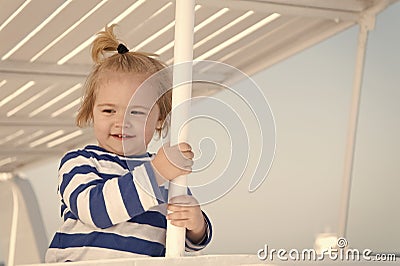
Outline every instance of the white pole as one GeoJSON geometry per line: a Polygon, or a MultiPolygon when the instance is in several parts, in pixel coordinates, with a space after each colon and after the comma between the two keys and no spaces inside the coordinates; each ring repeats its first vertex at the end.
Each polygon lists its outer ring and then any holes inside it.
{"type": "MultiPolygon", "coordinates": [[[[179,81],[192,81],[192,65],[189,63],[180,66],[177,72],[178,68],[174,67],[173,78],[173,93],[172,106],[171,127],[170,144],[173,145],[187,141],[188,132],[186,127],[180,128],[188,118],[189,108],[185,103],[187,110],[179,113],[174,113],[175,108],[182,103],[191,98],[191,94],[192,86],[190,82],[177,87],[179,81]]],[[[193,41],[194,19],[194,0],[176,0],[175,27],[174,60],[174,65],[176,66],[181,63],[193,61],[193,41]]],[[[167,224],[166,247],[166,257],[176,257],[183,256],[185,247],[185,240],[186,232],[185,228],[173,226],[169,220],[167,224]]],[[[187,189],[186,176],[180,176],[169,183],[169,199],[179,195],[186,195],[187,189]]]]}
{"type": "Polygon", "coordinates": [[[16,186],[13,181],[14,180],[10,180],[13,202],[13,206],[12,221],[10,233],[9,251],[8,258],[8,265],[10,266],[14,266],[15,262],[15,254],[17,237],[18,217],[19,209],[19,205],[18,194],[16,186]]]}
{"type": "Polygon", "coordinates": [[[358,38],[358,45],[355,72],[353,84],[353,91],[349,124],[347,143],[345,154],[344,171],[343,176],[341,201],[339,219],[338,237],[345,237],[347,227],[349,206],[350,200],[351,182],[353,171],[354,158],[359,111],[364,65],[368,33],[368,27],[366,23],[360,23],[360,28],[358,38]]]}

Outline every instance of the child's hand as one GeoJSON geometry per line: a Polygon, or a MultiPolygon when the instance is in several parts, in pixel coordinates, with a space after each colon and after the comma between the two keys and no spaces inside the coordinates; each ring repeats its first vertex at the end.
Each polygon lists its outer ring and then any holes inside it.
{"type": "Polygon", "coordinates": [[[158,151],[155,157],[151,162],[154,169],[159,176],[166,180],[171,180],[179,176],[183,175],[188,174],[192,171],[193,159],[194,155],[191,146],[187,143],[183,142],[173,146],[169,146],[169,143],[162,146],[158,151]]]}
{"type": "Polygon", "coordinates": [[[180,227],[185,227],[187,230],[187,237],[194,243],[199,243],[203,238],[206,232],[206,226],[204,217],[198,202],[193,196],[187,195],[178,196],[171,199],[167,209],[172,212],[167,215],[167,219],[171,220],[171,224],[180,227]]]}

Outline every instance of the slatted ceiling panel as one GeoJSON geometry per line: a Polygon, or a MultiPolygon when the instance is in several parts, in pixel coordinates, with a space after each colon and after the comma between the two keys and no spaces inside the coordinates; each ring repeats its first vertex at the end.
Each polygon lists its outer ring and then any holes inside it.
{"type": "Polygon", "coordinates": [[[76,113],[78,112],[80,103],[81,103],[81,94],[80,92],[77,96],[75,92],[73,95],[68,96],[54,107],[52,111],[50,112],[50,116],[54,119],[58,120],[59,119],[75,120],[76,113]]]}
{"type": "MultiPolygon", "coordinates": [[[[6,116],[12,118],[17,117],[29,117],[29,114],[36,109],[49,101],[49,99],[47,98],[51,91],[47,88],[52,88],[52,85],[38,83],[34,85],[36,86],[31,87],[30,90],[25,93],[13,101],[7,109],[6,112],[7,114],[12,111],[15,113],[10,116],[6,116]],[[47,92],[45,96],[40,92],[44,90],[47,92]],[[15,108],[18,108],[17,112],[14,112],[15,108]],[[23,104],[22,108],[19,107],[23,104]],[[33,97],[33,101],[31,100],[33,97]]],[[[56,95],[57,91],[52,94],[56,95]]]]}
{"type": "Polygon", "coordinates": [[[0,167],[2,170],[2,172],[11,172],[19,167],[19,162],[22,161],[31,161],[29,157],[22,158],[22,156],[18,157],[19,161],[18,160],[17,162],[17,157],[13,156],[0,156],[0,167]]]}
{"type": "MultiPolygon", "coordinates": [[[[162,24],[150,22],[152,23],[149,26],[149,27],[157,30],[150,31],[144,27],[138,29],[135,33],[136,38],[133,41],[132,48],[134,50],[138,49],[139,51],[150,52],[155,52],[172,42],[174,38],[174,21],[175,23],[174,12],[175,6],[173,5],[157,17],[162,23],[162,24]],[[138,41],[138,37],[142,35],[143,33],[145,37],[138,41]],[[145,40],[147,44],[144,46],[142,46],[142,41],[145,40]],[[160,35],[158,34],[159,30],[160,31],[164,32],[160,35]],[[148,38],[152,40],[151,42],[148,42],[148,38]],[[155,35],[157,37],[154,39],[155,35]]],[[[160,54],[160,59],[165,60],[167,53],[172,56],[173,48],[172,46],[166,53],[160,54]]],[[[198,20],[205,16],[202,13],[202,7],[195,12],[195,17],[199,16],[198,20]]]]}
{"type": "MultiPolygon", "coordinates": [[[[36,84],[30,87],[20,95],[9,102],[0,108],[1,113],[3,114],[3,112],[6,114],[13,109],[18,106],[22,104],[28,100],[32,97],[34,97],[42,88],[40,84],[36,84]]],[[[15,90],[15,86],[14,88],[8,91],[8,95],[7,96],[12,94],[15,90]]],[[[26,83],[30,81],[24,79],[23,84],[21,84],[17,85],[17,88],[26,83]]]]}
{"type": "Polygon", "coordinates": [[[254,73],[259,71],[264,68],[268,67],[281,61],[317,43],[326,39],[326,36],[332,36],[337,33],[342,31],[353,25],[351,22],[345,22],[339,25],[335,23],[331,22],[326,22],[316,29],[316,32],[304,32],[304,34],[300,34],[294,43],[290,43],[290,40],[282,45],[277,47],[272,53],[268,51],[261,50],[259,54],[259,58],[265,59],[264,64],[255,64],[254,62],[248,61],[247,64],[243,64],[243,71],[250,73],[254,73]],[[314,40],[311,42],[308,40],[314,40]],[[330,23],[330,27],[328,26],[330,23]]]}
{"type": "MultiPolygon", "coordinates": [[[[150,37],[152,33],[157,33],[158,27],[162,28],[173,19],[173,7],[170,7],[153,17],[154,13],[148,11],[149,2],[145,2],[139,6],[128,16],[118,23],[118,26],[115,31],[122,41],[126,42],[129,49],[134,49],[136,45],[150,37]],[[126,32],[130,32],[128,36],[125,35],[126,32]],[[147,19],[151,17],[151,21],[147,19]],[[154,18],[157,21],[153,21],[154,18]]],[[[90,54],[90,46],[87,47],[67,62],[71,64],[80,63],[84,62],[89,64],[91,63],[90,54]]],[[[157,8],[151,8],[157,13],[158,9],[160,9],[168,2],[164,0],[158,2],[157,8]]],[[[104,28],[99,28],[94,30],[92,35],[95,35],[98,31],[104,28]]],[[[146,50],[140,49],[142,51],[146,50]]]]}
{"type": "MultiPolygon", "coordinates": [[[[153,42],[148,43],[143,47],[137,50],[147,52],[157,51],[162,48],[173,40],[174,33],[173,25],[172,27],[152,41],[153,42]]],[[[152,37],[154,33],[149,36],[150,39],[152,37]]],[[[136,47],[137,46],[134,46],[134,50],[136,47]]],[[[171,22],[170,20],[168,24],[171,22]]]]}
{"type": "MultiPolygon", "coordinates": [[[[163,10],[155,16],[152,16],[152,12],[148,14],[148,18],[152,18],[147,20],[143,23],[131,30],[128,35],[124,40],[128,43],[130,48],[134,50],[138,49],[140,51],[154,52],[159,50],[169,43],[173,41],[174,33],[174,28],[172,23],[174,22],[174,5],[170,4],[165,10],[162,5],[163,10]],[[142,44],[143,40],[147,40],[150,38],[155,40],[150,42],[149,42],[143,46],[142,44]],[[154,39],[155,34],[156,34],[161,30],[166,31],[154,39]],[[171,26],[167,29],[165,28],[167,25],[171,26]],[[149,32],[149,28],[154,30],[149,32]]],[[[197,25],[205,20],[219,10],[215,8],[207,9],[201,7],[196,11],[195,18],[195,25],[197,25]]],[[[131,14],[126,20],[132,17],[135,17],[135,14],[131,14]]],[[[173,47],[168,51],[166,52],[172,52],[173,47]]],[[[165,57],[165,53],[161,55],[165,57]]],[[[173,53],[169,53],[171,57],[173,53]]],[[[123,24],[126,24],[124,20],[123,24]]]]}
{"type": "Polygon", "coordinates": [[[13,156],[9,157],[3,157],[0,162],[1,164],[1,161],[6,160],[12,158],[12,159],[17,158],[19,159],[8,164],[0,166],[0,167],[4,168],[4,172],[11,171],[14,169],[17,169],[23,165],[22,162],[30,162],[30,163],[34,162],[38,160],[38,158],[34,156],[28,156],[20,155],[17,157],[13,156]]]}
{"type": "MultiPolygon", "coordinates": [[[[72,92],[50,106],[45,110],[43,111],[43,115],[47,115],[53,118],[52,114],[57,111],[61,108],[67,105],[76,100],[81,98],[82,95],[81,90],[82,92],[82,87],[80,86],[78,87],[79,84],[74,84],[74,85],[66,87],[63,91],[66,93],[68,89],[69,91],[73,90],[72,92]]],[[[74,112],[78,110],[78,106],[75,105],[74,107],[68,110],[62,114],[62,117],[68,117],[71,119],[73,116],[74,112]]],[[[60,119],[56,117],[55,117],[54,119],[60,119]]]]}
{"type": "MultiPolygon", "coordinates": [[[[0,57],[7,51],[10,49],[11,43],[13,40],[17,42],[19,38],[23,38],[24,34],[24,29],[21,29],[21,31],[17,33],[16,31],[8,26],[5,26],[0,32],[0,40],[2,40],[0,44],[0,57]],[[3,41],[4,40],[8,40],[8,42],[7,43],[3,41]],[[14,31],[15,35],[13,34],[11,35],[14,31]]],[[[0,11],[0,26],[2,26],[7,20],[25,1],[21,0],[18,0],[14,1],[2,1],[0,11]]],[[[15,22],[16,18],[14,18],[15,22]]],[[[7,25],[10,25],[10,21],[9,24],[7,25]]],[[[23,28],[23,26],[20,27],[23,28]]]]}
{"type": "Polygon", "coordinates": [[[174,33],[174,26],[173,22],[175,21],[174,16],[173,7],[164,11],[157,16],[152,19],[148,25],[144,25],[141,27],[137,27],[131,34],[130,39],[127,39],[126,41],[130,49],[141,51],[149,52],[153,52],[159,49],[173,39],[174,33]],[[152,41],[143,46],[142,42],[144,41],[148,42],[148,39],[153,39],[155,34],[158,34],[159,31],[166,31],[152,41]],[[141,45],[143,47],[137,47],[141,45]],[[169,26],[169,28],[165,27],[169,26]]]}
{"type": "Polygon", "coordinates": [[[5,149],[15,147],[15,148],[18,147],[18,148],[26,146],[26,144],[39,138],[40,137],[45,133],[45,131],[40,129],[41,130],[25,127],[18,130],[23,130],[23,135],[20,136],[12,142],[6,143],[8,144],[3,145],[2,149],[5,149]]]}
{"type": "Polygon", "coordinates": [[[20,79],[22,80],[7,80],[8,82],[0,89],[2,97],[1,96],[0,103],[0,112],[3,113],[13,102],[21,97],[23,97],[23,95],[15,96],[18,89],[25,85],[25,84],[29,82],[29,80],[24,80],[20,79]],[[6,100],[6,97],[9,101],[5,102],[2,100],[6,100]],[[14,95],[15,97],[12,96],[14,95]],[[8,98],[11,97],[13,98],[8,98]]]}
{"type": "Polygon", "coordinates": [[[66,31],[70,25],[72,25],[93,8],[98,2],[98,0],[86,0],[84,1],[72,1],[69,5],[65,7],[63,11],[56,16],[40,31],[34,36],[23,46],[13,55],[9,59],[16,60],[26,60],[26,58],[31,58],[55,39],[66,31]]]}
{"type": "MultiPolygon", "coordinates": [[[[173,56],[173,44],[171,47],[170,43],[174,41],[174,28],[171,28],[154,41],[154,43],[150,43],[145,47],[140,50],[145,51],[150,51],[158,54],[160,59],[168,64],[170,64],[168,62],[173,56]],[[163,49],[168,45],[170,46],[167,50],[163,49]],[[155,45],[153,50],[151,50],[151,45],[155,45]],[[164,51],[160,52],[159,51],[160,49],[164,51]]],[[[197,7],[196,9],[195,18],[195,25],[206,15],[203,11],[205,9],[197,7]]],[[[175,6],[173,6],[171,14],[174,14],[175,6]]]]}
{"type": "MultiPolygon", "coordinates": [[[[363,10],[369,7],[370,6],[375,2],[380,1],[382,0],[369,0],[365,1],[359,0],[355,1],[341,0],[325,0],[321,1],[307,0],[296,0],[296,5],[302,6],[306,6],[318,8],[326,8],[340,10],[346,10],[358,12],[363,10]]],[[[279,0],[279,3],[284,4],[288,4],[292,5],[294,1],[290,0],[279,0]]],[[[261,0],[260,1],[265,2],[269,2],[271,1],[265,0],[261,0]]]]}
{"type": "MultiPolygon", "coordinates": [[[[81,90],[79,87],[78,89],[53,104],[50,105],[42,111],[41,111],[36,115],[43,117],[51,117],[51,114],[68,104],[81,96],[81,90]]],[[[54,96],[50,99],[54,99],[63,93],[64,93],[72,87],[76,85],[75,84],[72,86],[67,86],[60,90],[54,90],[50,93],[53,94],[54,92],[54,96]]],[[[72,117],[72,113],[77,110],[76,106],[75,108],[69,110],[65,113],[62,115],[65,116],[72,117]]],[[[46,101],[48,102],[41,103],[37,102],[35,107],[38,108],[44,106],[50,102],[51,101],[46,101]]],[[[49,95],[45,97],[47,98],[48,100],[50,96],[49,95]]],[[[59,118],[55,118],[53,119],[57,119],[59,118]]]]}
{"type": "Polygon", "coordinates": [[[288,23],[282,24],[281,29],[276,31],[272,31],[267,37],[260,36],[260,38],[256,44],[250,45],[247,47],[243,47],[244,50],[241,52],[248,52],[249,57],[245,59],[241,58],[236,58],[224,59],[228,62],[234,61],[240,69],[246,69],[250,62],[251,65],[251,60],[255,60],[259,57],[268,62],[272,58],[278,53],[287,51],[291,48],[302,42],[305,36],[308,38],[313,37],[308,34],[307,35],[307,31],[314,27],[320,27],[320,21],[309,20],[305,20],[298,18],[293,18],[289,20],[288,19],[288,23]],[[294,28],[299,30],[292,30],[290,34],[286,34],[285,30],[294,28]],[[259,50],[258,51],[257,56],[249,53],[255,49],[259,50]],[[298,25],[302,25],[301,29],[299,29],[298,25]],[[260,47],[260,43],[265,44],[260,47]]]}
{"type": "MultiPolygon", "coordinates": [[[[53,86],[49,84],[45,84],[39,83],[32,87],[30,94],[37,95],[41,90],[45,90],[47,91],[46,95],[43,95],[28,105],[17,113],[15,115],[19,117],[21,116],[24,117],[29,117],[29,114],[45,104],[49,102],[53,98],[58,96],[60,92],[61,91],[57,90],[57,86],[53,86]],[[31,92],[35,92],[34,94],[31,92]],[[50,86],[50,89],[46,89],[49,88],[50,86]]],[[[16,107],[19,104],[23,102],[21,101],[17,102],[15,101],[12,107],[16,107]]]]}
{"type": "MultiPolygon", "coordinates": [[[[216,46],[221,44],[235,36],[236,36],[241,32],[245,30],[265,17],[262,15],[253,14],[245,19],[240,23],[233,26],[225,30],[223,34],[218,35],[213,38],[213,42],[208,42],[201,46],[197,48],[194,52],[194,57],[196,58],[210,50],[216,46]]],[[[213,59],[211,58],[205,58],[208,59],[213,59]]],[[[209,33],[212,34],[212,32],[209,33]]]]}
{"type": "Polygon", "coordinates": [[[52,142],[52,141],[60,138],[72,132],[65,129],[61,129],[57,128],[59,129],[46,129],[45,133],[41,136],[36,139],[37,140],[32,141],[29,143],[29,147],[32,148],[40,149],[47,148],[47,144],[52,142]]]}
{"type": "MultiPolygon", "coordinates": [[[[128,0],[113,0],[108,2],[101,7],[91,16],[90,16],[77,27],[73,30],[51,49],[38,59],[41,62],[56,62],[65,56],[82,43],[91,37],[100,30],[108,23],[131,6],[133,2],[128,0]]],[[[79,64],[91,64],[89,45],[80,52],[87,56],[85,56],[85,61],[78,62],[70,60],[65,63],[72,64],[76,63],[79,64]]],[[[73,25],[76,21],[68,21],[68,25],[73,25]]],[[[81,1],[75,1],[79,3],[81,1]]]]}
{"type": "Polygon", "coordinates": [[[163,61],[164,62],[169,62],[166,64],[170,65],[172,64],[173,52],[173,48],[172,48],[160,54],[157,55],[159,55],[159,59],[163,61]],[[167,61],[171,60],[170,61],[170,62],[167,61]]]}
{"type": "Polygon", "coordinates": [[[170,1],[162,0],[159,5],[155,5],[150,2],[147,2],[142,5],[144,7],[139,11],[135,12],[126,18],[118,24],[119,26],[116,30],[120,37],[129,44],[129,48],[134,49],[137,44],[138,44],[145,39],[141,36],[141,32],[146,32],[155,25],[165,25],[166,21],[170,21],[173,17],[175,7],[170,1]]]}
{"type": "MultiPolygon", "coordinates": [[[[10,130],[4,129],[3,135],[5,131],[8,134],[0,136],[0,141],[2,148],[0,155],[8,155],[8,151],[14,148],[18,148],[20,150],[15,150],[11,155],[25,152],[28,154],[32,152],[35,153],[35,150],[27,150],[33,146],[37,149],[47,148],[48,143],[59,139],[72,134],[78,136],[74,139],[74,143],[71,147],[77,142],[81,142],[86,141],[93,138],[93,133],[91,128],[79,129],[71,126],[60,129],[60,127],[52,126],[44,127],[41,129],[34,129],[27,127],[23,127],[22,129],[14,130],[10,130]],[[45,142],[43,142],[43,138],[46,137],[46,139],[49,135],[53,135],[53,137],[45,142]],[[15,137],[12,140],[11,137],[15,137]],[[6,139],[10,138],[11,140],[6,139]]],[[[65,146],[68,146],[68,142],[63,143],[64,148],[62,148],[62,145],[56,145],[56,143],[53,143],[53,147],[57,147],[57,149],[61,147],[61,151],[65,152],[65,146]]],[[[48,152],[52,152],[50,149],[48,152]]]]}
{"type": "Polygon", "coordinates": [[[17,0],[13,1],[3,1],[1,2],[0,17],[0,25],[5,21],[6,21],[9,16],[16,10],[18,9],[18,7],[22,5],[25,1],[26,0],[17,0]]]}
{"type": "Polygon", "coordinates": [[[173,20],[174,9],[174,5],[169,1],[164,0],[159,2],[159,5],[155,5],[150,2],[146,2],[143,4],[136,10],[119,23],[116,32],[121,39],[126,42],[130,49],[134,50],[136,45],[146,39],[141,34],[148,34],[150,29],[154,30],[155,26],[159,27],[164,26],[169,23],[169,21],[173,20]]]}
{"type": "MultiPolygon", "coordinates": [[[[61,145],[55,146],[50,149],[46,146],[48,142],[39,145],[34,148],[29,147],[29,143],[39,140],[43,137],[60,129],[50,129],[44,130],[44,133],[31,139],[28,137],[37,135],[37,131],[31,132],[28,130],[21,136],[18,139],[3,145],[0,151],[0,169],[4,172],[12,171],[24,165],[38,161],[49,156],[60,156],[65,153],[66,149],[69,149],[75,147],[77,143],[89,143],[93,137],[92,133],[88,130],[84,130],[83,134],[75,138],[73,142],[66,142],[61,145]],[[2,165],[2,161],[10,163],[2,165]]],[[[61,135],[62,137],[75,131],[75,128],[74,131],[67,130],[65,134],[61,135]]],[[[52,139],[55,140],[59,138],[59,137],[52,139]]]]}
{"type": "MultiPolygon", "coordinates": [[[[25,132],[30,130],[35,131],[44,131],[43,136],[47,134],[50,130],[55,131],[60,129],[71,130],[76,130],[78,129],[75,124],[73,119],[64,120],[60,119],[51,119],[47,117],[45,121],[43,116],[38,116],[27,121],[25,118],[17,117],[13,117],[9,124],[5,124],[5,120],[3,117],[0,121],[3,125],[1,130],[10,128],[11,131],[17,131],[21,129],[25,132]]],[[[36,135],[31,137],[37,137],[36,135]]],[[[0,148],[0,154],[2,152],[0,148]]],[[[30,150],[26,152],[31,152],[30,150]]],[[[91,130],[90,128],[87,130],[91,130]]]]}
{"type": "Polygon", "coordinates": [[[13,134],[22,129],[18,128],[15,128],[5,127],[4,129],[3,127],[0,133],[0,145],[6,145],[9,140],[7,140],[8,137],[13,134]]]}
{"type": "MultiPolygon", "coordinates": [[[[7,96],[12,92],[16,90],[15,89],[20,83],[22,86],[23,82],[24,81],[12,80],[8,79],[7,78],[6,83],[2,83],[3,84],[0,88],[0,102],[7,96]],[[18,82],[18,84],[15,84],[13,83],[17,83],[18,82]]],[[[3,79],[2,74],[0,77],[0,85],[3,79]]],[[[2,107],[0,105],[0,112],[2,107]]]]}
{"type": "MultiPolygon", "coordinates": [[[[66,87],[63,91],[63,86],[47,85],[39,83],[32,87],[31,86],[31,90],[26,91],[24,94],[17,98],[4,108],[6,114],[16,108],[20,109],[10,117],[14,117],[43,117],[46,119],[55,111],[64,106],[74,99],[79,98],[80,94],[79,90],[72,93],[63,99],[56,103],[50,106],[42,111],[38,108],[42,108],[70,87],[66,87]],[[24,105],[22,109],[18,108],[21,104],[24,105]],[[38,94],[41,97],[37,97],[38,94]],[[32,98],[35,101],[31,101],[32,98]]],[[[72,109],[68,112],[71,112],[75,109],[72,109]]]]}
{"type": "Polygon", "coordinates": [[[192,94],[192,97],[196,97],[200,96],[209,95],[216,94],[214,93],[220,92],[226,88],[223,87],[218,85],[218,84],[199,82],[194,82],[193,85],[194,90],[192,94]]]}
{"type": "Polygon", "coordinates": [[[206,20],[211,17],[216,13],[222,9],[218,8],[213,8],[215,7],[210,8],[202,6],[200,6],[200,8],[196,11],[194,25],[197,26],[206,20]]]}
{"type": "MultiPolygon", "coordinates": [[[[211,23],[201,29],[195,33],[194,38],[194,40],[195,44],[201,41],[210,35],[229,23],[242,15],[247,12],[233,10],[229,10],[217,18],[211,23]]],[[[222,9],[211,9],[206,7],[203,9],[207,10],[211,10],[215,12],[215,13],[221,10],[222,9]]]]}
{"type": "MultiPolygon", "coordinates": [[[[84,83],[91,66],[90,43],[61,67],[55,63],[78,46],[93,36],[106,25],[132,6],[138,7],[118,22],[117,34],[132,50],[145,40],[152,40],[138,50],[155,52],[169,44],[173,44],[174,31],[173,26],[161,34],[157,33],[174,20],[175,2],[171,0],[107,0],[75,0],[70,3],[45,26],[6,60],[0,60],[0,85],[3,79],[8,80],[0,89],[0,101],[31,80],[37,83],[9,102],[0,107],[0,171],[12,171],[21,166],[48,156],[60,156],[68,150],[95,141],[91,127],[82,129],[82,133],[52,148],[48,148],[48,144],[76,133],[79,129],[74,125],[74,120],[82,93],[81,87],[35,115],[29,116],[32,112],[52,101],[79,82],[84,83]],[[33,63],[28,62],[31,58],[66,31],[67,35],[57,42],[33,63]],[[31,144],[60,130],[64,131],[58,135],[32,148],[31,144]],[[66,106],[72,107],[53,118],[54,112],[66,106]],[[7,118],[7,113],[19,106],[21,108],[7,118]],[[2,138],[12,138],[15,134],[19,135],[14,139],[1,143],[2,138]],[[93,7],[99,8],[91,14],[93,7]],[[75,28],[68,31],[75,24],[75,28]]],[[[281,17],[241,38],[206,58],[222,61],[240,69],[250,75],[355,24],[355,20],[361,15],[350,12],[359,12],[380,2],[380,0],[261,0],[254,1],[228,0],[195,0],[201,7],[196,12],[195,23],[197,27],[228,6],[229,10],[213,21],[195,32],[194,39],[195,43],[194,56],[198,57],[238,35],[277,10],[265,6],[274,7],[282,13],[281,17]],[[255,13],[220,34],[214,34],[250,10],[255,13]],[[335,23],[337,9],[347,20],[335,23]]],[[[0,31],[0,39],[5,41],[0,42],[0,58],[16,45],[31,32],[37,30],[39,25],[64,3],[69,3],[64,0],[32,0],[9,24],[0,31]]],[[[0,15],[0,25],[23,4],[24,0],[1,2],[0,15]]],[[[193,95],[201,95],[215,93],[216,89],[208,85],[194,87],[193,95]]],[[[217,66],[205,72],[217,75],[222,81],[232,77],[232,73],[222,73],[217,66]]],[[[160,55],[161,60],[173,62],[173,45],[160,55]]]]}
{"type": "MultiPolygon", "coordinates": [[[[217,59],[230,64],[236,63],[238,67],[243,66],[243,62],[246,62],[256,54],[259,56],[260,51],[270,51],[272,45],[275,46],[277,42],[281,41],[277,38],[283,38],[285,39],[291,36],[284,33],[278,36],[279,32],[285,32],[285,28],[286,29],[299,25],[300,19],[296,17],[284,16],[277,19],[272,22],[268,25],[260,29],[252,36],[251,35],[251,40],[247,41],[241,45],[238,49],[235,49],[236,44],[232,44],[232,49],[227,53],[217,59]],[[247,56],[239,59],[239,54],[246,54],[247,56]]],[[[272,51],[269,53],[273,53],[272,51]]],[[[262,59],[266,60],[265,58],[262,59]]]]}
{"type": "MultiPolygon", "coordinates": [[[[174,29],[172,26],[170,29],[156,39],[156,41],[148,44],[141,50],[145,51],[157,51],[167,45],[173,42],[174,34],[174,29]]],[[[197,7],[195,15],[195,27],[200,24],[220,10],[216,8],[211,8],[197,7]]],[[[165,61],[170,60],[173,56],[173,45],[167,50],[160,54],[161,59],[165,61]]],[[[169,25],[171,21],[174,21],[174,17],[171,17],[171,20],[167,20],[169,25]]],[[[195,34],[196,37],[196,31],[195,34]]],[[[169,13],[172,14],[174,13],[169,13]]]]}
{"type": "Polygon", "coordinates": [[[228,63],[235,62],[239,68],[245,71],[250,71],[252,63],[252,61],[262,58],[266,62],[275,62],[280,60],[275,59],[282,54],[292,50],[300,45],[310,39],[315,39],[320,34],[330,29],[334,29],[339,26],[333,20],[320,20],[316,21],[309,18],[293,18],[276,30],[272,30],[270,33],[260,37],[254,43],[250,43],[246,46],[243,46],[241,52],[249,55],[248,58],[229,58],[223,57],[222,59],[228,63]],[[291,35],[284,34],[291,28],[291,35]],[[257,55],[252,55],[255,53],[252,53],[256,48],[258,52],[257,55]],[[299,29],[298,25],[302,25],[302,29],[299,29]],[[259,45],[264,44],[266,45],[259,45]]]}
{"type": "MultiPolygon", "coordinates": [[[[205,59],[218,61],[222,58],[225,63],[225,56],[228,56],[233,51],[237,51],[241,50],[245,46],[252,42],[252,41],[260,36],[273,32],[274,28],[282,23],[277,21],[282,19],[279,18],[269,23],[242,36],[236,41],[228,46],[227,46],[213,54],[205,59]]],[[[251,56],[259,49],[268,44],[268,43],[258,43],[256,47],[252,47],[256,50],[252,50],[252,52],[242,59],[249,60],[248,56],[251,56]]],[[[258,23],[262,23],[269,16],[259,17],[253,24],[258,23]]],[[[226,40],[230,40],[230,38],[235,38],[240,35],[234,35],[226,40]]],[[[250,28],[247,26],[242,32],[250,28]]],[[[235,62],[235,66],[237,67],[240,65],[235,62]]],[[[241,60],[242,58],[235,58],[235,60],[241,60]]],[[[202,53],[198,54],[201,56],[202,53]]],[[[207,50],[203,52],[206,53],[207,50]]]]}
{"type": "MultiPolygon", "coordinates": [[[[233,57],[227,58],[228,55],[222,51],[214,56],[219,60],[222,58],[228,63],[233,62],[240,68],[245,66],[245,64],[252,60],[256,60],[260,55],[261,50],[268,55],[273,55],[277,49],[286,49],[287,47],[282,48],[282,46],[291,45],[296,45],[296,42],[301,41],[301,36],[307,33],[311,28],[320,26],[322,22],[306,18],[285,17],[275,20],[273,25],[269,25],[266,26],[260,29],[253,34],[242,39],[232,45],[231,49],[235,51],[239,49],[244,49],[240,52],[247,52],[248,57],[233,57]],[[291,28],[291,33],[289,34],[285,33],[291,28]],[[253,40],[257,40],[258,42],[252,43],[253,40]],[[257,55],[255,55],[254,51],[258,51],[257,55]],[[302,25],[301,29],[298,25],[302,25]],[[271,26],[271,28],[267,28],[271,26]]],[[[267,61],[269,58],[262,58],[267,61]]]]}
{"type": "MultiPolygon", "coordinates": [[[[11,25],[18,25],[18,30],[15,28],[9,26],[4,28],[0,33],[0,40],[9,40],[2,44],[0,48],[0,55],[2,56],[16,45],[31,32],[41,24],[45,18],[49,17],[57,8],[61,4],[63,3],[63,0],[56,0],[52,1],[42,0],[36,0],[31,2],[23,9],[19,15],[14,18],[11,25]],[[39,6],[42,8],[37,8],[39,6]]],[[[3,17],[2,22],[6,20],[8,16],[3,17]]]]}

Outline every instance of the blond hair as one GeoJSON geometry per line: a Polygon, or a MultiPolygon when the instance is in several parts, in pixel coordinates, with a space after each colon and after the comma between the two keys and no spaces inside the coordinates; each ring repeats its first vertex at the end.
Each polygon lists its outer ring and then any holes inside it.
{"type": "MultiPolygon", "coordinates": [[[[91,73],[87,77],[84,87],[84,91],[83,100],[76,118],[76,124],[80,127],[91,125],[93,121],[93,110],[101,74],[107,71],[131,73],[144,74],[150,76],[161,70],[166,69],[166,65],[158,59],[152,58],[156,55],[142,52],[132,52],[128,51],[121,53],[118,52],[118,47],[121,43],[116,37],[113,31],[116,24],[110,26],[106,26],[104,31],[99,32],[92,44],[91,53],[92,59],[94,63],[91,73]],[[110,56],[106,56],[111,52],[115,53],[110,56]]],[[[160,128],[155,128],[160,137],[163,130],[167,133],[168,129],[168,123],[164,123],[171,109],[172,101],[172,94],[170,88],[170,81],[165,82],[165,77],[169,75],[164,75],[163,82],[158,83],[161,97],[156,101],[160,111],[159,119],[163,126],[160,128]]]]}

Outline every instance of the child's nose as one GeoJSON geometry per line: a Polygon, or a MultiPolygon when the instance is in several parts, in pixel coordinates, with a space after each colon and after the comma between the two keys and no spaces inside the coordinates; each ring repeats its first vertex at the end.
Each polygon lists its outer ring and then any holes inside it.
{"type": "Polygon", "coordinates": [[[115,126],[119,128],[127,128],[131,127],[131,123],[128,120],[124,119],[124,113],[120,114],[117,114],[115,118],[115,126]]]}

